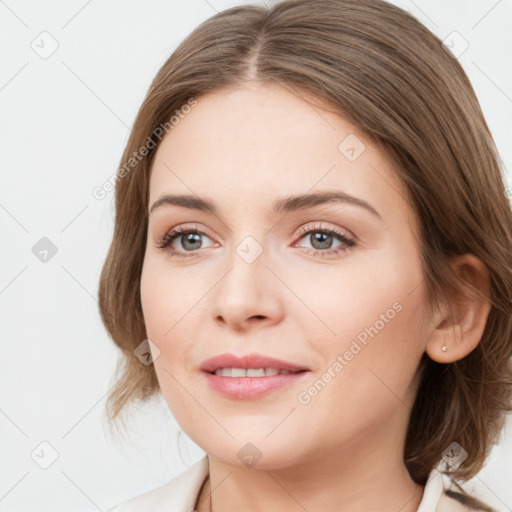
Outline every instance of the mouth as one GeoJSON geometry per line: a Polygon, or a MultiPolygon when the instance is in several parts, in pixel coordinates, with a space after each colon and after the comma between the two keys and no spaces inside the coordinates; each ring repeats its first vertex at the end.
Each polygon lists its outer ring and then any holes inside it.
{"type": "Polygon", "coordinates": [[[225,353],[206,360],[200,365],[200,370],[208,373],[230,377],[262,377],[296,373],[310,370],[307,367],[294,363],[255,353],[238,356],[233,354],[225,353]]]}
{"type": "Polygon", "coordinates": [[[239,357],[232,354],[223,354],[204,361],[200,368],[205,375],[207,382],[211,389],[230,399],[254,399],[262,397],[270,393],[290,386],[295,383],[311,370],[310,369],[294,363],[257,354],[250,354],[239,357]]]}
{"type": "Polygon", "coordinates": [[[219,368],[214,371],[209,373],[226,377],[238,378],[249,377],[272,377],[278,375],[288,375],[296,373],[300,373],[308,370],[302,370],[294,372],[287,370],[282,370],[282,369],[267,367],[269,368],[219,368]]]}

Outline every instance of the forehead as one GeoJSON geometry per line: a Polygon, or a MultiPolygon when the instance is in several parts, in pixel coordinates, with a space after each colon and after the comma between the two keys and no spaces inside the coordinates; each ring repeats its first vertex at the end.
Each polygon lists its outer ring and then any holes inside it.
{"type": "Polygon", "coordinates": [[[320,101],[301,92],[296,93],[277,85],[262,84],[233,89],[229,88],[202,96],[197,100],[197,104],[164,138],[159,146],[153,162],[150,183],[150,205],[164,193],[193,194],[214,198],[216,203],[228,205],[229,208],[270,207],[276,198],[319,190],[335,190],[359,197],[373,204],[380,211],[407,210],[406,192],[387,157],[357,128],[337,114],[322,107],[320,101]]]}

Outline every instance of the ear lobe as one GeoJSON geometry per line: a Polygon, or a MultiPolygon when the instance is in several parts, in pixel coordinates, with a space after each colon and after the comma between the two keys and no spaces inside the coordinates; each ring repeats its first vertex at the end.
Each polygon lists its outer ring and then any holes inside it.
{"type": "Polygon", "coordinates": [[[450,264],[458,276],[464,281],[460,283],[457,293],[436,313],[434,320],[434,328],[429,337],[425,349],[428,355],[432,360],[442,363],[449,363],[463,358],[476,348],[482,337],[491,307],[490,299],[491,295],[489,271],[483,262],[471,253],[456,257],[450,264]],[[445,345],[447,350],[442,350],[445,345]]]}

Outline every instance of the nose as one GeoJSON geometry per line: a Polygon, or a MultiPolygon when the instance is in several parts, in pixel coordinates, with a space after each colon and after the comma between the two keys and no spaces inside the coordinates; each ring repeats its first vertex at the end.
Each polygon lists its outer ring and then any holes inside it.
{"type": "Polygon", "coordinates": [[[251,329],[271,326],[279,323],[282,319],[284,309],[282,302],[283,286],[272,270],[267,266],[268,260],[264,250],[253,262],[235,252],[226,271],[212,291],[211,299],[212,303],[211,309],[213,317],[216,322],[232,329],[237,332],[241,332],[251,329]]]}

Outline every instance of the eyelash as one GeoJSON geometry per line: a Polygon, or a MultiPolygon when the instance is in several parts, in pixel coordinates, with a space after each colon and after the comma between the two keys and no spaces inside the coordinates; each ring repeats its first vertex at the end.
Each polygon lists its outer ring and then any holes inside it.
{"type": "MultiPolygon", "coordinates": [[[[355,245],[355,241],[351,239],[339,231],[333,228],[324,228],[321,226],[316,226],[312,228],[309,225],[300,230],[300,239],[309,234],[318,232],[330,235],[335,237],[345,244],[345,247],[323,251],[315,249],[305,248],[309,251],[312,251],[315,256],[319,255],[322,257],[346,252],[355,245]]],[[[188,228],[180,226],[171,230],[165,234],[157,246],[158,249],[166,250],[171,256],[186,257],[191,257],[196,256],[198,251],[188,251],[185,253],[169,248],[170,244],[176,239],[186,234],[195,234],[208,236],[204,232],[200,231],[196,228],[188,228]]]]}

